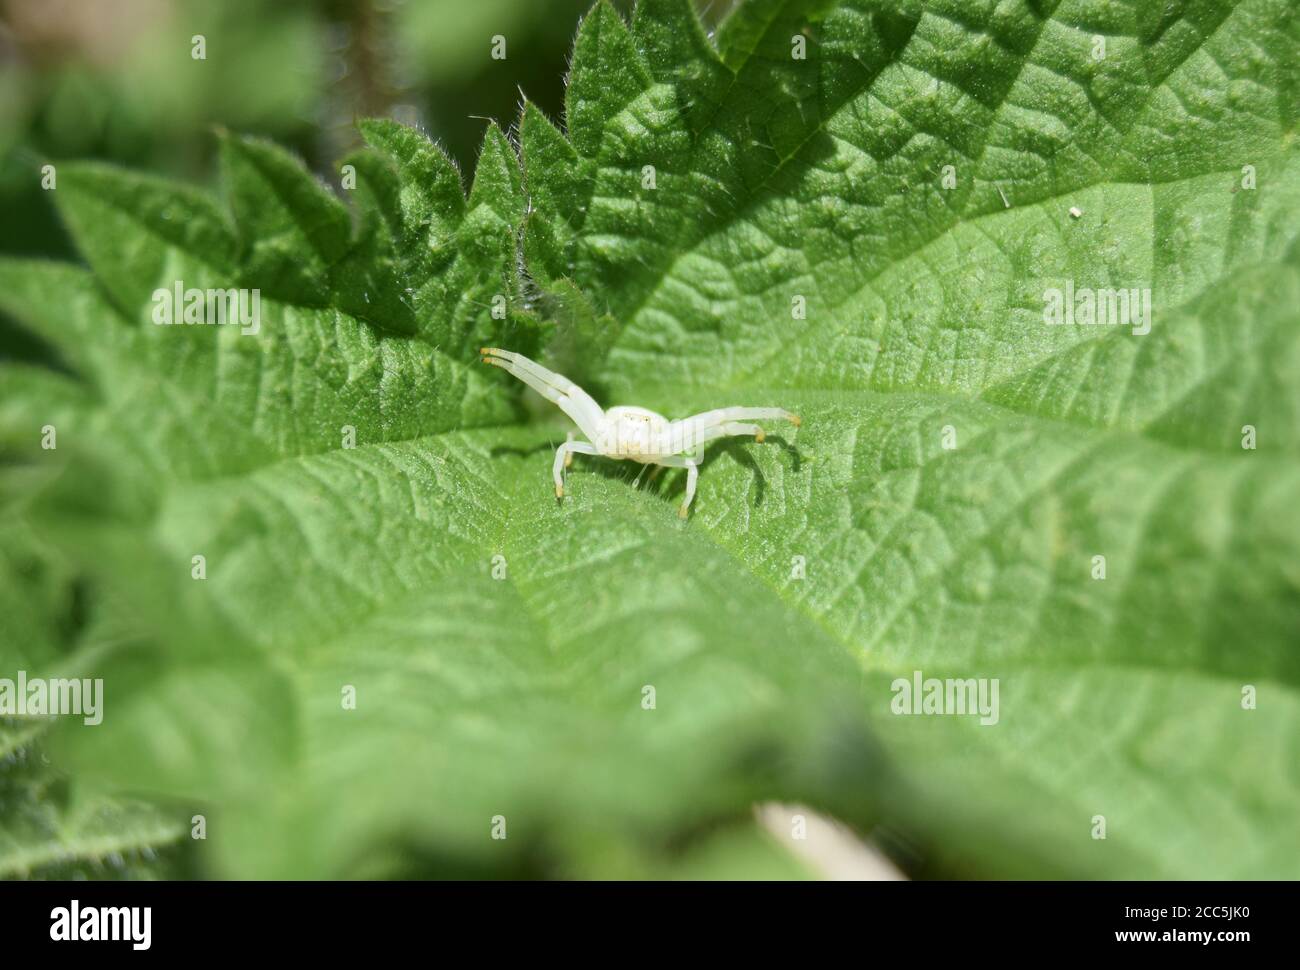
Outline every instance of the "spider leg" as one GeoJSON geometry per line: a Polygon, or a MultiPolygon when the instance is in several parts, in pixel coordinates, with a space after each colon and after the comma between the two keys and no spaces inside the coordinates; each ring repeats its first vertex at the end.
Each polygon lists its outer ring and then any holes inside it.
{"type": "Polygon", "coordinates": [[[711,410],[694,415],[684,420],[705,424],[715,424],[733,421],[783,419],[797,426],[801,424],[799,416],[780,408],[736,406],[711,410]]]}
{"type": "Polygon", "coordinates": [[[598,440],[604,413],[594,399],[569,379],[545,368],[521,354],[494,348],[481,348],[482,362],[505,370],[535,390],[545,398],[555,404],[575,422],[584,435],[593,440],[598,440]]]}
{"type": "Polygon", "coordinates": [[[727,437],[738,436],[753,436],[757,442],[764,442],[766,432],[760,425],[736,422],[727,422],[721,426],[722,435],[727,437]]]}
{"type": "Polygon", "coordinates": [[[778,408],[730,407],[703,412],[673,423],[674,443],[680,442],[684,450],[692,448],[698,449],[708,442],[723,437],[752,435],[759,442],[764,440],[766,433],[760,426],[748,422],[759,420],[784,419],[797,426],[801,424],[799,416],[778,408]]]}
{"type": "Polygon", "coordinates": [[[592,455],[600,455],[599,450],[587,442],[573,440],[571,438],[560,445],[557,449],[553,466],[556,498],[563,498],[564,492],[563,472],[572,462],[572,454],[577,453],[592,455]]]}
{"type": "Polygon", "coordinates": [[[654,459],[655,464],[665,467],[676,468],[685,468],[687,472],[687,480],[684,498],[678,512],[679,517],[685,519],[688,515],[688,510],[696,491],[700,458],[698,454],[690,456],[664,456],[654,459]]]}

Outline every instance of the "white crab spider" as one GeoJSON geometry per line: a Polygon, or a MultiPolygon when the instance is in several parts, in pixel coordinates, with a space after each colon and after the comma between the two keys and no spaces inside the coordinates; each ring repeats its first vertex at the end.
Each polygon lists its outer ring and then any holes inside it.
{"type": "Polygon", "coordinates": [[[482,362],[505,369],[557,406],[573,420],[588,441],[574,440],[573,433],[556,451],[553,469],[556,498],[564,497],[563,471],[570,466],[574,452],[667,467],[687,469],[686,493],[678,514],[685,519],[694,496],[705,443],[725,436],[752,436],[760,443],[766,438],[764,429],[745,420],[784,419],[799,427],[801,417],[779,408],[731,407],[708,411],[674,421],[646,409],[632,406],[617,406],[604,411],[592,397],[566,377],[553,372],[522,355],[496,348],[481,348],[482,362]]]}

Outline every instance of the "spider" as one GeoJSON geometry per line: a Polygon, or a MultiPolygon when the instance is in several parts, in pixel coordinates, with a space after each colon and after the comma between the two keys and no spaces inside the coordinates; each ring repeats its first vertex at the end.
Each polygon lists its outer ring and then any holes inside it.
{"type": "Polygon", "coordinates": [[[752,435],[757,443],[765,440],[764,428],[746,421],[783,418],[797,427],[802,423],[799,416],[779,408],[731,407],[712,410],[674,421],[649,410],[633,406],[617,406],[604,411],[588,393],[567,378],[545,368],[521,354],[494,348],[481,348],[482,362],[508,371],[556,405],[573,420],[587,440],[575,440],[573,433],[557,448],[553,468],[556,498],[564,498],[563,472],[571,465],[573,453],[587,454],[687,470],[686,491],[678,516],[685,519],[694,496],[705,443],[723,437],[752,435]]]}

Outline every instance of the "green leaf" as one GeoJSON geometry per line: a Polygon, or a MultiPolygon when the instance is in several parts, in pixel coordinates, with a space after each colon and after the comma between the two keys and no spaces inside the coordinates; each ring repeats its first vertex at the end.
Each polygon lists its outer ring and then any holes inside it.
{"type": "Polygon", "coordinates": [[[391,121],[374,119],[360,122],[359,128],[369,144],[393,159],[400,179],[399,199],[403,229],[402,245],[406,258],[417,266],[429,258],[430,252],[446,247],[464,216],[466,205],[459,175],[449,158],[428,139],[411,129],[391,121]]]}
{"type": "MultiPolygon", "coordinates": [[[[113,709],[99,728],[60,725],[48,747],[79,781],[213,806],[224,833],[198,849],[204,873],[227,876],[795,874],[749,841],[754,802],[807,803],[898,846],[916,875],[1296,878],[1295,724],[1300,717],[1300,512],[1300,262],[1293,35],[1283,0],[1229,0],[1138,10],[1106,4],[748,2],[707,38],[685,0],[644,0],[629,26],[602,2],[579,28],[563,132],[528,105],[518,126],[523,172],[504,133],[490,126],[467,201],[452,165],[425,136],[386,122],[365,122],[355,216],[270,145],[228,140],[226,174],[238,255],[227,272],[217,230],[177,234],[151,226],[168,204],[227,217],[189,191],[100,172],[105,188],[60,200],[92,270],[0,262],[0,306],[53,343],[85,383],[77,389],[7,369],[0,439],[24,474],[4,487],[16,520],[86,590],[91,632],[127,645],[101,655],[113,709]],[[676,417],[724,405],[783,406],[804,416],[799,429],[712,446],[689,522],[678,520],[679,471],[634,488],[626,465],[578,457],[561,505],[552,499],[550,457],[571,426],[508,378],[472,363],[483,343],[542,356],[611,404],[642,404],[676,417]],[[226,272],[265,289],[262,331],[153,326],[141,308],[177,268],[218,286],[226,272]],[[998,682],[998,717],[895,715],[896,687],[914,675],[998,682]],[[1048,324],[1049,293],[1118,288],[1151,291],[1151,326],[1048,324]],[[55,452],[38,448],[46,413],[67,424],[55,452]],[[126,199],[111,226],[102,199],[126,199]]],[[[31,629],[58,632],[58,596],[22,598],[31,629]]]]}
{"type": "Polygon", "coordinates": [[[684,109],[694,132],[706,125],[719,103],[719,95],[729,87],[732,77],[706,35],[689,0],[643,0],[636,5],[633,30],[648,68],[655,81],[671,85],[678,95],[678,102],[684,109]]]}
{"type": "Polygon", "coordinates": [[[522,218],[524,206],[520,193],[519,161],[498,126],[492,122],[487,132],[475,175],[473,187],[469,199],[470,218],[481,207],[487,207],[506,226],[517,229],[522,218]]]}
{"type": "Polygon", "coordinates": [[[121,172],[101,164],[62,165],[55,197],[86,258],[124,313],[135,314],[156,287],[164,286],[198,261],[216,273],[228,273],[234,268],[236,240],[218,205],[205,193],[150,177],[121,172]],[[169,258],[179,259],[181,265],[168,265],[169,258]]]}
{"type": "MultiPolygon", "coordinates": [[[[189,819],[136,798],[115,797],[80,784],[48,757],[45,739],[50,722],[45,718],[0,716],[0,878],[149,878],[176,872],[179,855],[176,846],[189,819]]],[[[3,677],[13,680],[21,668],[31,677],[81,677],[93,673],[95,649],[86,644],[100,633],[79,628],[86,620],[85,587],[71,569],[24,524],[7,516],[0,530],[0,643],[5,643],[3,677]]],[[[0,481],[14,473],[7,467],[0,481]]]]}
{"type": "MultiPolygon", "coordinates": [[[[719,457],[702,478],[696,524],[861,660],[873,709],[886,711],[892,678],[911,675],[1000,677],[1005,723],[968,729],[947,719],[884,718],[875,729],[907,777],[886,799],[947,866],[1039,874],[1295,875],[1279,858],[1296,847],[1282,820],[1296,809],[1296,780],[1276,770],[1296,708],[1299,520],[1285,496],[1295,489],[1300,406],[1296,223],[1300,170],[1294,143],[1294,94],[1283,67],[1297,54],[1280,3],[1205,4],[1155,19],[1098,5],[1046,10],[1033,6],[746,3],[720,29],[717,53],[698,50],[677,3],[641,3],[631,29],[660,86],[634,89],[635,57],[617,73],[579,39],[573,76],[611,74],[624,96],[595,129],[569,111],[575,170],[591,179],[577,197],[546,191],[530,254],[563,237],[569,277],[622,323],[603,375],[612,399],[681,414],[698,403],[777,404],[803,413],[804,476],[777,472],[771,495],[739,497],[755,474],[719,457]],[[1044,292],[1071,286],[1150,288],[1155,305],[1152,329],[1044,325],[1044,292]],[[1272,710],[1242,710],[1242,685],[1268,682],[1272,710]],[[1243,451],[1244,426],[1272,428],[1269,447],[1243,451]],[[793,556],[817,563],[814,582],[788,580],[793,556]],[[1094,814],[1111,818],[1109,842],[1088,838],[1094,814]],[[730,79],[693,88],[688,79],[717,76],[720,56],[730,79]],[[659,171],[655,192],[637,185],[646,165],[659,171]],[[1092,556],[1107,556],[1107,579],[1092,579],[1092,556]],[[805,37],[807,58],[792,58],[794,37],[805,37]],[[973,843],[998,842],[992,864],[973,843]],[[1095,58],[1094,35],[1106,35],[1106,56],[1095,58]],[[1248,163],[1259,187],[1242,187],[1248,163]]],[[[525,118],[524,158],[560,155],[525,118]]]]}
{"type": "Polygon", "coordinates": [[[532,210],[525,225],[525,254],[534,279],[543,284],[568,274],[573,268],[574,226],[568,223],[570,217],[580,221],[585,206],[583,181],[577,170],[578,156],[561,132],[533,105],[525,103],[520,125],[520,137],[529,200],[532,210]]]}
{"type": "Polygon", "coordinates": [[[273,144],[250,138],[222,137],[222,157],[229,202],[245,246],[249,274],[272,281],[277,290],[303,295],[308,300],[323,287],[330,267],[346,254],[349,238],[349,220],[346,210],[333,194],[313,178],[299,162],[273,144]],[[310,258],[304,266],[301,261],[304,254],[310,258]]]}
{"type": "Polygon", "coordinates": [[[566,96],[566,114],[570,138],[581,154],[591,156],[599,150],[608,124],[650,86],[651,80],[648,69],[620,16],[606,0],[600,0],[584,19],[577,36],[566,96]]]}
{"type": "Polygon", "coordinates": [[[186,831],[182,820],[146,803],[70,791],[67,780],[38,762],[42,756],[37,748],[23,746],[27,734],[21,729],[8,728],[0,721],[0,797],[4,798],[5,811],[0,817],[0,878],[82,879],[91,878],[140,879],[166,877],[178,872],[177,844],[186,831]]]}

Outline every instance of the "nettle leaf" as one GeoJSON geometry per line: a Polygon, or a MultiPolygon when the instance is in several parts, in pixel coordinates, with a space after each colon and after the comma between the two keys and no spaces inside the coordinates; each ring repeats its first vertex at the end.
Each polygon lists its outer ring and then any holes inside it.
{"type": "MultiPolygon", "coordinates": [[[[48,718],[0,716],[0,878],[148,878],[177,873],[181,855],[176,846],[185,830],[184,819],[139,799],[115,797],[80,783],[49,758],[44,742],[50,723],[48,718]]],[[[106,652],[105,630],[86,628],[86,591],[75,571],[59,560],[5,502],[5,521],[0,527],[0,643],[4,643],[5,678],[13,680],[21,669],[32,677],[93,677],[106,652]]],[[[7,467],[0,480],[10,479],[15,470],[7,467]]]]}
{"type": "Polygon", "coordinates": [[[269,285],[284,293],[303,294],[304,303],[326,288],[329,269],[347,254],[351,221],[342,203],[290,156],[272,144],[253,139],[225,137],[222,141],[221,157],[229,204],[247,249],[244,256],[249,276],[267,280],[269,285]]]}
{"type": "MultiPolygon", "coordinates": [[[[708,874],[720,848],[737,871],[788,874],[753,833],[754,801],[807,802],[877,834],[919,875],[1295,878],[1300,782],[1291,768],[1300,700],[1300,512],[1300,268],[1293,39],[1284,0],[1196,3],[1137,10],[1107,3],[748,2],[708,37],[687,0],[640,0],[630,25],[602,2],[584,20],[575,43],[565,131],[526,105],[514,148],[491,126],[467,198],[453,164],[423,135],[389,122],[363,122],[353,213],[273,145],[226,139],[224,209],[204,193],[103,170],[61,173],[58,201],[91,268],[0,262],[0,306],[53,344],[81,383],[1,365],[0,442],[13,467],[0,492],[28,538],[86,591],[87,643],[126,644],[98,656],[111,711],[96,729],[63,724],[48,748],[81,781],[163,796],[182,818],[207,805],[223,833],[198,847],[204,872],[243,876],[708,874]],[[551,498],[550,456],[569,428],[558,413],[520,421],[517,386],[470,369],[482,343],[538,354],[616,404],[642,404],[675,416],[724,405],[780,405],[804,416],[797,432],[713,446],[689,522],[676,519],[677,473],[635,490],[624,465],[580,457],[561,506],[551,498]],[[151,293],[183,277],[189,286],[262,286],[261,331],[150,324],[151,293]],[[914,675],[998,682],[998,717],[895,715],[896,680],[914,675]],[[1048,323],[1051,301],[1132,289],[1152,313],[1117,324],[1048,323]],[[39,449],[41,426],[60,425],[58,450],[39,449]]],[[[59,597],[25,598],[31,629],[58,629],[59,597]]]]}
{"type": "Polygon", "coordinates": [[[24,727],[11,727],[0,720],[0,793],[5,809],[0,815],[0,878],[81,879],[93,878],[143,879],[173,876],[181,872],[178,841],[187,834],[181,820],[144,801],[113,798],[74,790],[64,776],[46,766],[43,755],[24,727]]]}
{"type": "Polygon", "coordinates": [[[1000,678],[1003,721],[989,728],[944,718],[884,718],[874,727],[898,762],[920,764],[885,800],[953,866],[979,867],[976,839],[1021,846],[1064,873],[1287,874],[1298,786],[1276,768],[1296,709],[1299,518],[1283,496],[1294,490],[1300,413],[1297,244],[1300,168],[1294,145],[1295,95],[1284,70],[1297,53],[1280,3],[1210,3],[1148,12],[1103,5],[745,3],[705,45],[686,2],[642,0],[629,28],[603,4],[582,25],[570,85],[568,140],[529,109],[520,132],[533,208],[525,246],[540,281],[564,276],[621,325],[599,373],[613,403],[640,403],[674,415],[729,403],[791,407],[805,416],[794,458],[770,448],[725,449],[705,470],[695,524],[859,660],[868,676],[864,705],[887,712],[892,678],[911,675],[1000,678]],[[1046,326],[1046,293],[1065,290],[1148,289],[1154,312],[1149,334],[1140,326],[1046,326]],[[1269,683],[1273,710],[1242,710],[1242,685],[1269,683]],[[1271,428],[1269,447],[1243,451],[1247,429],[1271,428]],[[1092,815],[1110,818],[1108,842],[1089,839],[1092,815]],[[1093,556],[1106,556],[1106,580],[1093,580],[1093,556]],[[790,579],[795,556],[809,578],[790,579]]]}

